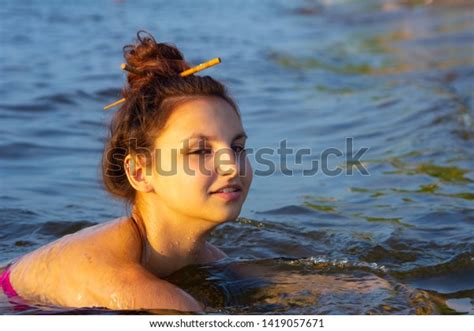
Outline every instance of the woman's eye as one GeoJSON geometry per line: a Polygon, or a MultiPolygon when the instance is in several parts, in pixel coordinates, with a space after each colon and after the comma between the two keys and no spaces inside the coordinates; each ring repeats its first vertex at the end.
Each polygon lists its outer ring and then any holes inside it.
{"type": "MultiPolygon", "coordinates": [[[[200,155],[212,154],[212,149],[201,149],[193,151],[192,151],[187,154],[200,155]]],[[[245,152],[247,150],[242,146],[233,146],[232,149],[237,153],[245,152]]]]}
{"type": "Polygon", "coordinates": [[[246,150],[243,146],[239,146],[237,145],[233,147],[234,151],[238,153],[243,152],[247,151],[246,150]]]}
{"type": "Polygon", "coordinates": [[[212,150],[208,149],[198,149],[200,150],[196,150],[189,153],[190,154],[204,155],[207,154],[212,153],[212,150]]]}

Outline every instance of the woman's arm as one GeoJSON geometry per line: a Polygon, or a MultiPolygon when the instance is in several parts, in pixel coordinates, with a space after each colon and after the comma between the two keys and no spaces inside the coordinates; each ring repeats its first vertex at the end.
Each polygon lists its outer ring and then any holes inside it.
{"type": "Polygon", "coordinates": [[[142,267],[138,266],[131,271],[126,272],[125,274],[119,277],[114,285],[115,291],[109,295],[107,308],[116,309],[166,309],[193,312],[203,312],[203,306],[189,294],[183,290],[169,282],[156,277],[142,267]]]}

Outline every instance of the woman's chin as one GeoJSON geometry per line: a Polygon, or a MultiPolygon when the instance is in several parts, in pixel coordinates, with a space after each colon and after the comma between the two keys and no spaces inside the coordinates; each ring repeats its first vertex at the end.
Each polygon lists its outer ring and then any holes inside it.
{"type": "Polygon", "coordinates": [[[238,208],[238,210],[227,210],[220,212],[216,213],[212,219],[217,223],[223,223],[231,221],[235,221],[239,215],[240,213],[240,209],[242,208],[238,208]]]}

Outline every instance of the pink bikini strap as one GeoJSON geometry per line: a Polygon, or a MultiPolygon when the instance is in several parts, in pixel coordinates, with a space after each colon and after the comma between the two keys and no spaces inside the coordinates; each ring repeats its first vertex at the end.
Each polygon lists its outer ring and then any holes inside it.
{"type": "Polygon", "coordinates": [[[0,277],[0,282],[3,290],[6,295],[10,298],[18,296],[18,295],[14,289],[10,281],[10,273],[11,271],[8,266],[3,272],[0,277]]]}

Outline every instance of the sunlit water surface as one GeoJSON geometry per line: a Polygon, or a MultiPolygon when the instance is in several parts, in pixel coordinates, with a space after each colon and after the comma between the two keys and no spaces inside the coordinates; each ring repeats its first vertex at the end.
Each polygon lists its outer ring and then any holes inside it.
{"type": "MultiPolygon", "coordinates": [[[[213,265],[189,266],[168,278],[206,304],[207,313],[360,314],[405,314],[474,313],[474,256],[473,252],[474,192],[473,112],[474,34],[473,7],[469,1],[434,1],[434,5],[423,5],[423,1],[319,1],[255,1],[246,7],[237,1],[206,1],[195,2],[108,1],[98,6],[83,2],[59,4],[54,1],[6,2],[1,5],[0,92],[0,259],[1,265],[59,237],[124,214],[123,207],[104,193],[100,183],[100,160],[107,124],[113,111],[103,113],[102,106],[117,99],[125,77],[119,69],[122,45],[131,42],[137,29],[146,28],[160,41],[175,43],[194,65],[219,55],[224,63],[205,72],[225,82],[240,104],[251,148],[276,147],[285,139],[289,148],[308,148],[312,151],[296,166],[294,156],[288,158],[288,167],[295,171],[291,177],[277,167],[270,176],[256,176],[240,219],[217,228],[210,239],[231,257],[213,265]],[[366,177],[343,158],[332,157],[328,166],[354,170],[352,175],[329,176],[320,171],[308,177],[303,174],[326,148],[338,148],[344,152],[347,138],[352,138],[354,151],[370,148],[360,159],[370,174],[366,177]]],[[[38,306],[19,312],[0,295],[0,314],[76,313],[123,313],[94,308],[72,309],[38,306]]],[[[251,158],[255,171],[268,169],[251,158]]]]}

